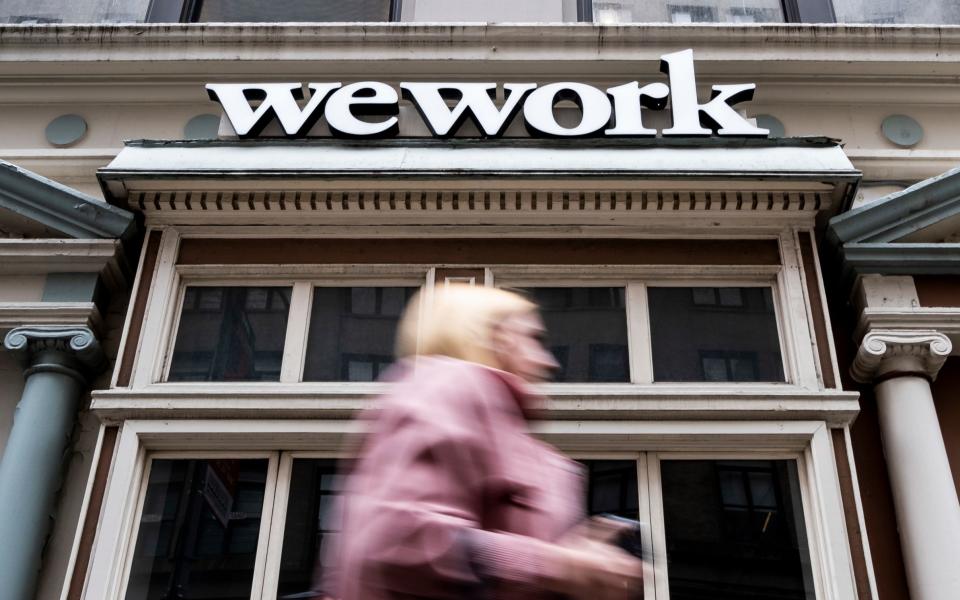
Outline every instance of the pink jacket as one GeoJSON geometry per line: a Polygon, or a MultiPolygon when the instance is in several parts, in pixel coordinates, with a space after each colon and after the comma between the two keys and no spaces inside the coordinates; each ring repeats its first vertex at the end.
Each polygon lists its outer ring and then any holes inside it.
{"type": "Polygon", "coordinates": [[[332,557],[335,595],[342,600],[376,600],[392,598],[550,598],[537,585],[538,575],[548,568],[534,540],[554,541],[583,518],[581,467],[529,434],[524,411],[533,399],[522,381],[510,374],[471,363],[443,357],[419,358],[416,368],[399,379],[371,416],[371,428],[345,490],[343,531],[332,557]]]}

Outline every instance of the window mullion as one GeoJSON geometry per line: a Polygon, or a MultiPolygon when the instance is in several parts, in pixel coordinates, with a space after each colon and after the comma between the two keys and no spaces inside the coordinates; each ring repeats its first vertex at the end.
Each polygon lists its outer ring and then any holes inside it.
{"type": "Polygon", "coordinates": [[[281,453],[277,474],[274,497],[271,509],[271,518],[269,524],[265,551],[261,600],[276,600],[279,583],[279,574],[281,562],[287,510],[292,473],[293,457],[290,452],[281,453]]]}
{"type": "Polygon", "coordinates": [[[268,470],[264,490],[264,496],[261,511],[261,517],[254,568],[254,576],[251,591],[250,600],[262,600],[264,591],[265,571],[268,547],[268,543],[275,520],[274,517],[275,497],[278,484],[278,473],[279,453],[272,453],[269,458],[268,470]]]}
{"type": "Polygon", "coordinates": [[[634,383],[653,383],[653,370],[649,314],[646,285],[639,283],[631,283],[626,286],[626,303],[628,334],[628,354],[630,366],[630,380],[634,383]]]}
{"type": "MultiPolygon", "coordinates": [[[[641,539],[643,548],[653,550],[653,542],[654,530],[662,530],[662,523],[654,525],[652,508],[650,476],[648,464],[649,458],[648,453],[644,452],[639,454],[637,462],[637,473],[639,508],[639,520],[647,525],[641,529],[641,539]]],[[[655,570],[658,566],[656,559],[656,552],[651,552],[650,560],[645,561],[643,567],[643,574],[644,598],[652,598],[656,599],[655,570]]]]}
{"type": "Polygon", "coordinates": [[[646,472],[647,494],[649,505],[650,535],[652,539],[653,563],[653,595],[646,595],[649,589],[645,582],[645,597],[651,597],[657,600],[669,600],[666,540],[664,510],[659,454],[652,452],[643,454],[646,465],[646,472]]]}
{"type": "Polygon", "coordinates": [[[312,298],[312,285],[308,282],[296,282],[293,287],[290,306],[281,367],[280,382],[285,383],[295,383],[301,380],[304,362],[309,325],[310,306],[312,298]]]}

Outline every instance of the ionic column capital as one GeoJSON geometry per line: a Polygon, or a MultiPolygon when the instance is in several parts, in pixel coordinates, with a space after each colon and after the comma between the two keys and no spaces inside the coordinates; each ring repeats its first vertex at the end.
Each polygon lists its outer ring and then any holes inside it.
{"type": "Polygon", "coordinates": [[[880,377],[889,376],[893,374],[914,374],[933,380],[952,350],[951,340],[945,335],[931,330],[873,330],[864,335],[851,368],[851,375],[858,382],[869,383],[880,377]]]}
{"type": "Polygon", "coordinates": [[[10,330],[4,338],[3,346],[22,362],[26,368],[26,375],[39,371],[60,371],[83,380],[100,372],[106,364],[105,355],[95,335],[89,328],[81,326],[50,326],[38,325],[20,327],[10,330]]]}

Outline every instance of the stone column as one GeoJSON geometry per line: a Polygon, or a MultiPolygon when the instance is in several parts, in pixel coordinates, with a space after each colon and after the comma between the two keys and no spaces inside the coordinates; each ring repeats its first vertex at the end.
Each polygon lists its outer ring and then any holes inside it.
{"type": "Polygon", "coordinates": [[[851,371],[854,378],[861,382],[874,384],[885,455],[891,482],[905,567],[912,600],[954,600],[960,597],[960,506],[933,400],[930,384],[951,351],[951,342],[945,335],[932,331],[890,331],[870,331],[863,339],[851,371]]]}
{"type": "Polygon", "coordinates": [[[65,452],[68,446],[82,394],[87,386],[87,377],[101,371],[106,361],[95,335],[87,327],[36,326],[12,329],[4,339],[4,347],[18,355],[25,366],[25,386],[15,414],[13,427],[0,464],[0,579],[3,598],[11,600],[31,600],[41,565],[41,554],[51,525],[57,492],[60,486],[65,452]]]}

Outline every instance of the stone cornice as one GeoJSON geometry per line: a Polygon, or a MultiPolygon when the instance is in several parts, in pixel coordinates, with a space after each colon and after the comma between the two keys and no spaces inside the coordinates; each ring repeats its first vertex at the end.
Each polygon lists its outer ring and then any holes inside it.
{"type": "Polygon", "coordinates": [[[915,374],[934,379],[953,349],[951,342],[947,335],[931,330],[876,330],[866,334],[863,338],[851,368],[851,375],[857,381],[863,383],[873,382],[875,378],[894,373],[915,374]]]}
{"type": "Polygon", "coordinates": [[[98,340],[92,331],[88,327],[65,326],[37,326],[17,327],[8,332],[2,345],[28,367],[28,372],[43,370],[59,371],[83,379],[83,375],[96,375],[106,366],[105,356],[98,340]],[[60,361],[50,357],[56,354],[66,354],[69,361],[60,361]]]}

